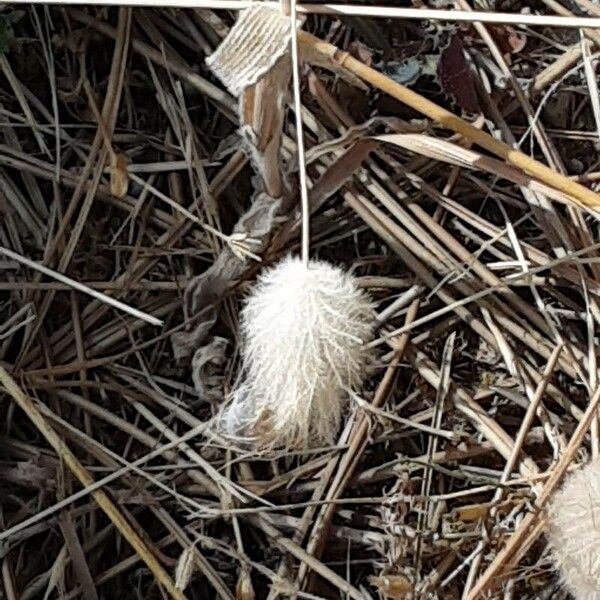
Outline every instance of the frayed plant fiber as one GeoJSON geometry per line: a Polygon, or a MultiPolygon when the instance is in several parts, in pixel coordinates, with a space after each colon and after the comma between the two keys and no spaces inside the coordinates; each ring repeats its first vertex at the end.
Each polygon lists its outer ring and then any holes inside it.
{"type": "Polygon", "coordinates": [[[597,459],[569,476],[563,486],[553,497],[548,507],[548,539],[553,551],[553,555],[565,585],[577,600],[600,600],[600,460],[597,459]]]}
{"type": "Polygon", "coordinates": [[[245,436],[262,448],[298,448],[317,447],[334,443],[349,392],[360,388],[372,354],[367,344],[372,340],[376,324],[374,308],[368,295],[358,288],[353,277],[341,269],[323,261],[310,261],[308,267],[298,258],[289,257],[260,275],[241,312],[242,356],[243,376],[221,418],[222,428],[228,435],[245,436]]]}

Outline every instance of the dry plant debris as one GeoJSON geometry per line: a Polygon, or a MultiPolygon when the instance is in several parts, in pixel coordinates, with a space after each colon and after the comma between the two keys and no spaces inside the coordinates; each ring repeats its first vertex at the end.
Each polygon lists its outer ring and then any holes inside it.
{"type": "Polygon", "coordinates": [[[578,599],[593,599],[600,594],[598,570],[597,549],[600,539],[597,519],[600,478],[598,471],[598,461],[593,461],[570,476],[560,491],[555,495],[549,508],[548,531],[551,544],[567,586],[578,599]]]}
{"type": "Polygon", "coordinates": [[[342,269],[323,261],[312,260],[305,265],[299,257],[286,257],[276,265],[261,272],[240,313],[241,351],[243,366],[242,379],[233,392],[231,402],[224,402],[221,429],[235,438],[247,437],[255,446],[276,449],[303,449],[335,445],[347,399],[359,391],[373,353],[370,347],[377,321],[372,302],[364,290],[359,288],[355,279],[342,269]]]}
{"type": "MultiPolygon", "coordinates": [[[[234,12],[199,9],[0,6],[0,477],[0,581],[7,600],[43,598],[289,598],[569,598],[546,537],[546,509],[568,473],[599,455],[597,334],[600,292],[598,202],[600,123],[597,70],[600,35],[597,31],[311,15],[299,36],[304,127],[310,188],[312,257],[342,266],[374,300],[379,328],[371,345],[377,356],[363,391],[352,397],[333,444],[299,451],[255,451],[224,437],[213,426],[241,371],[239,315],[243,300],[263,269],[300,250],[296,133],[290,105],[290,64],[287,55],[233,96],[205,65],[238,19],[234,12]]],[[[415,2],[414,6],[600,16],[600,8],[587,0],[415,2]]]]}

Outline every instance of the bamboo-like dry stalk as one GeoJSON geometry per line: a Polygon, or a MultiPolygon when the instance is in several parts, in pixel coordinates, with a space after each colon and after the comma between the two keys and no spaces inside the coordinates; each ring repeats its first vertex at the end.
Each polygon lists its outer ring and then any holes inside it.
{"type": "Polygon", "coordinates": [[[442,126],[462,135],[468,140],[484,148],[522,170],[529,175],[573,198],[576,204],[580,203],[588,207],[600,207],[600,195],[573,181],[541,163],[484,132],[447,110],[363,63],[347,53],[341,51],[336,47],[306,32],[299,32],[299,42],[332,59],[358,77],[435,121],[442,126]]]}

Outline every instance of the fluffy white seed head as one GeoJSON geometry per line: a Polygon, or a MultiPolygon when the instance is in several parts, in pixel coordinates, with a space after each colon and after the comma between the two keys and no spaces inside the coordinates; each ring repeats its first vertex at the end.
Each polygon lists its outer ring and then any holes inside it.
{"type": "Polygon", "coordinates": [[[303,448],[334,443],[349,390],[360,388],[371,353],[367,346],[373,335],[376,321],[373,307],[368,296],[356,286],[355,279],[341,269],[321,261],[310,261],[307,268],[299,259],[288,257],[260,275],[241,313],[243,377],[223,415],[224,429],[231,434],[250,436],[263,447],[303,448]]]}
{"type": "Polygon", "coordinates": [[[554,496],[548,507],[548,538],[553,550],[554,557],[566,586],[577,600],[600,600],[600,460],[596,460],[569,476],[563,486],[554,496]]]}

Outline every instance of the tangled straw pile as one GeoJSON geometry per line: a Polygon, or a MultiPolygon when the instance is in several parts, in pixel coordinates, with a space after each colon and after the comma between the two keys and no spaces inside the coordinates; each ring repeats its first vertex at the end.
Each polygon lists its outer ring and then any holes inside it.
{"type": "MultiPolygon", "coordinates": [[[[292,71],[286,44],[278,61],[257,36],[244,40],[255,49],[226,63],[247,70],[240,87],[228,87],[207,64],[244,16],[229,10],[79,6],[0,5],[0,245],[11,252],[0,258],[0,363],[21,391],[0,390],[0,492],[2,559],[0,594],[7,598],[76,597],[153,598],[173,585],[189,598],[284,597],[456,598],[511,597],[520,600],[571,598],[564,581],[579,597],[595,597],[595,483],[564,516],[556,504],[551,535],[565,575],[542,552],[540,513],[571,457],[591,451],[596,436],[581,434],[597,379],[598,225],[596,214],[565,203],[565,193],[514,165],[518,147],[572,183],[599,193],[597,71],[592,30],[534,27],[476,23],[467,29],[444,21],[309,16],[298,32],[302,107],[291,109],[292,71]],[[331,353],[308,361],[316,340],[268,319],[255,290],[240,333],[236,317],[241,283],[256,277],[250,252],[274,264],[299,249],[297,115],[303,119],[309,176],[311,249],[322,259],[349,270],[376,303],[383,325],[377,368],[364,376],[365,418],[347,418],[347,387],[362,385],[350,360],[329,359],[341,331],[369,340],[370,326],[330,317],[321,325],[307,321],[331,353]],[[118,529],[89,492],[86,500],[63,455],[68,447],[124,517],[118,529]],[[255,440],[258,450],[212,435],[216,407],[229,402],[231,432],[255,440]],[[53,447],[20,406],[29,397],[62,443],[53,447]],[[349,441],[333,451],[257,452],[275,445],[312,445],[342,439],[349,441]],[[150,551],[139,554],[124,535],[130,525],[150,551]],[[318,376],[280,365],[296,361],[318,376]],[[241,381],[231,398],[231,374],[239,372],[241,381]]],[[[555,2],[504,2],[517,20],[553,13],[555,2]]],[[[468,16],[483,3],[459,0],[454,13],[468,16]]],[[[336,292],[328,308],[345,314],[347,297],[336,292]]],[[[591,3],[559,3],[590,16],[591,3]]],[[[279,294],[295,301],[308,291],[301,290],[279,294]]],[[[284,320],[285,300],[272,313],[284,320]]],[[[280,25],[292,39],[289,18],[280,25]]]]}
{"type": "Polygon", "coordinates": [[[261,446],[295,448],[314,447],[333,443],[338,430],[347,392],[360,386],[371,353],[366,343],[372,339],[375,323],[375,314],[368,296],[357,287],[354,278],[339,268],[322,261],[310,261],[308,268],[297,258],[288,257],[260,276],[241,313],[243,380],[233,394],[232,401],[224,413],[225,429],[230,433],[254,436],[261,446]]]}

